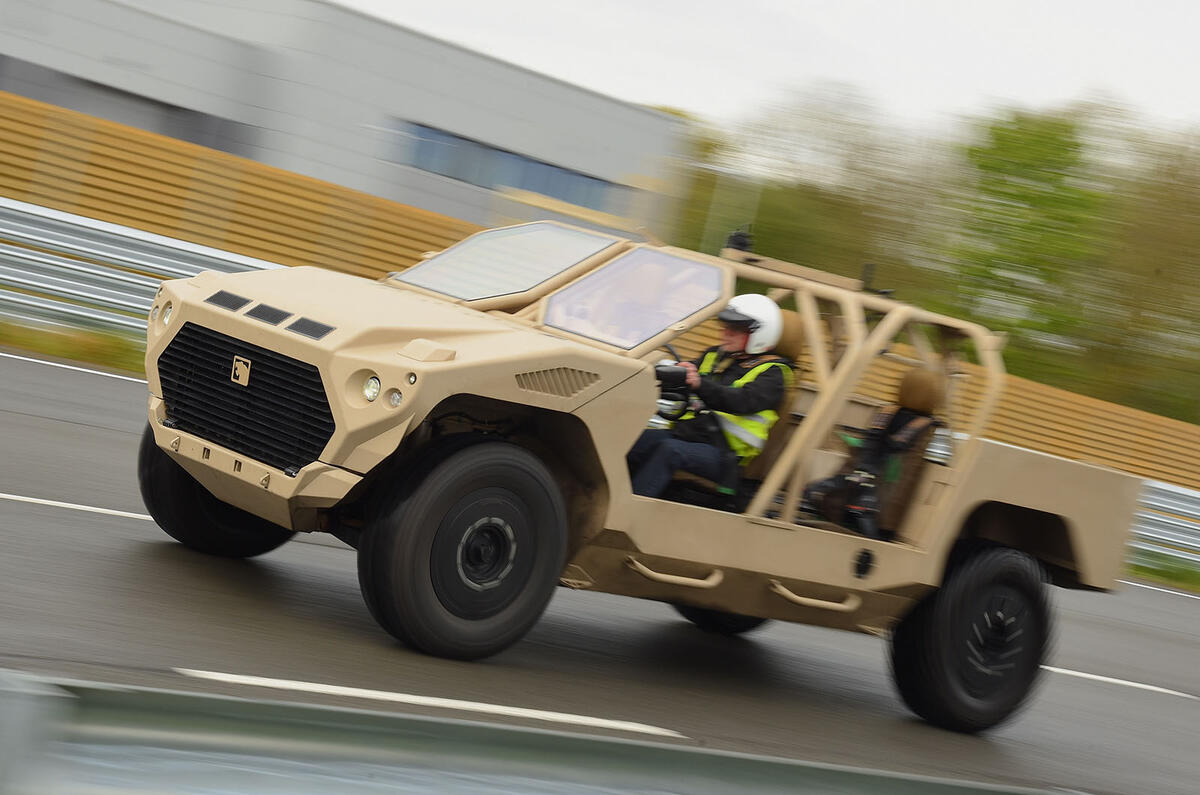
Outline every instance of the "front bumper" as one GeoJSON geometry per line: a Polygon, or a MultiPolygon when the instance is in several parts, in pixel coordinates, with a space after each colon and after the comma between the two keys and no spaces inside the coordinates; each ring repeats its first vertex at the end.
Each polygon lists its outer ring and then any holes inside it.
{"type": "Polygon", "coordinates": [[[299,531],[319,531],[318,521],[319,511],[337,504],[361,480],[361,476],[332,465],[317,461],[304,466],[292,477],[279,470],[192,434],[162,425],[167,414],[162,398],[151,395],[149,401],[149,420],[157,444],[218,499],[284,527],[299,531]]]}

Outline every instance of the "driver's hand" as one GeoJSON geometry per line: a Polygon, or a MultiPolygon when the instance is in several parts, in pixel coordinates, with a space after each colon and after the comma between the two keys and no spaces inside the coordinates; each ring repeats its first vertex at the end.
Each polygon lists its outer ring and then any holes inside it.
{"type": "Polygon", "coordinates": [[[696,365],[691,362],[680,362],[679,364],[687,370],[686,381],[687,385],[696,390],[700,385],[701,380],[696,365]]]}

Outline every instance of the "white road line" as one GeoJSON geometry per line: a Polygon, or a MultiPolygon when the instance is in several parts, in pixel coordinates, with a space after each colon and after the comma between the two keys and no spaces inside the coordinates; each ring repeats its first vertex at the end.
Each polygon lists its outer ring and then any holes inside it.
{"type": "MultiPolygon", "coordinates": [[[[0,500],[4,500],[66,509],[148,521],[154,521],[151,516],[143,514],[43,499],[4,493],[0,493],[0,500]]],[[[294,539],[293,543],[303,543],[338,549],[349,549],[343,544],[333,544],[327,543],[317,534],[300,533],[294,539]]]]}
{"type": "Polygon", "coordinates": [[[153,521],[151,516],[143,514],[56,501],[36,498],[4,493],[0,493],[0,499],[12,501],[67,509],[149,521],[153,521]]]}
{"type": "Polygon", "coordinates": [[[55,362],[0,352],[0,357],[44,365],[69,370],[108,377],[111,378],[144,384],[148,383],[143,379],[96,370],[55,362]]]}
{"type": "MultiPolygon", "coordinates": [[[[537,720],[588,726],[682,738],[686,736],[673,731],[648,725],[569,714],[473,702],[287,680],[200,671],[188,669],[174,669],[184,675],[230,683],[368,699],[527,718],[537,720]]],[[[0,492],[0,499],[142,520],[154,521],[149,515],[10,494],[0,492]]],[[[1197,696],[1156,686],[1044,665],[1043,669],[1056,673],[1112,684],[1116,684],[1193,700],[1200,700],[1197,696]]],[[[1192,595],[1125,581],[1120,581],[1127,584],[1191,598],[1199,598],[1192,595]]]]}
{"type": "Polygon", "coordinates": [[[189,677],[235,684],[380,701],[512,717],[676,738],[687,739],[686,735],[667,729],[645,724],[579,715],[478,702],[298,681],[178,668],[173,668],[175,672],[189,677]]]}
{"type": "Polygon", "coordinates": [[[1119,580],[1120,583],[1141,588],[1193,599],[1200,599],[1200,595],[1192,594],[1170,589],[1143,584],[1130,581],[1119,580]]]}
{"type": "Polygon", "coordinates": [[[1191,700],[1200,700],[1200,696],[1193,695],[1156,686],[1109,677],[1043,665],[1042,668],[1052,672],[1111,684],[1115,684],[1179,697],[1191,700]]]}

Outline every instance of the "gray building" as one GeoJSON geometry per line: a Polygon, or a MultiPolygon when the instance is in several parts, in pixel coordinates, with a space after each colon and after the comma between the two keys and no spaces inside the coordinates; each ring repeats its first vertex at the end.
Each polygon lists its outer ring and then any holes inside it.
{"type": "Polygon", "coordinates": [[[267,164],[481,224],[557,216],[545,207],[579,206],[594,211],[592,225],[604,225],[611,215],[660,231],[669,228],[677,194],[674,177],[687,132],[675,117],[599,94],[322,0],[0,0],[0,89],[251,158],[267,164]],[[555,200],[534,206],[512,198],[514,190],[555,200]]]}

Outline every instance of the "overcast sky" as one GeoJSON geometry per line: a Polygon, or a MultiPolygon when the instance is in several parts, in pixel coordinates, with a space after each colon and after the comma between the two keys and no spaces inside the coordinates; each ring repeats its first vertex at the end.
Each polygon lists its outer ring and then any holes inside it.
{"type": "Polygon", "coordinates": [[[884,112],[909,124],[930,128],[1008,101],[1039,108],[1080,98],[1111,97],[1164,124],[1200,124],[1199,1],[1187,0],[747,0],[337,0],[347,5],[435,36],[627,101],[676,106],[720,122],[733,122],[778,99],[785,91],[828,79],[856,85],[884,112]]]}

